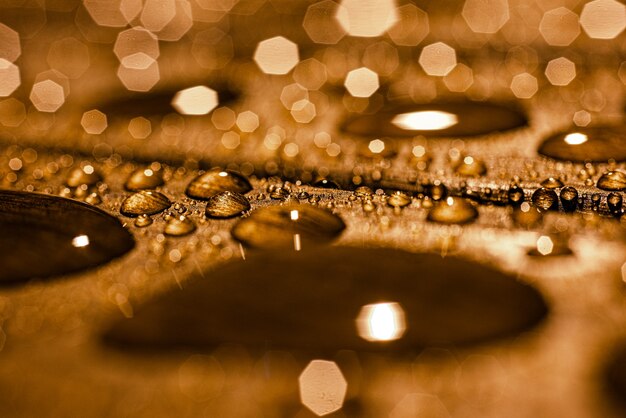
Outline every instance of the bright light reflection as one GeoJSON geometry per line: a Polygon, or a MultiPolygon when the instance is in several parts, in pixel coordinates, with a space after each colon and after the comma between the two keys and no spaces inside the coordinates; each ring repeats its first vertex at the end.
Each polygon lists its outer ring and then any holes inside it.
{"type": "Polygon", "coordinates": [[[291,220],[295,221],[299,219],[299,211],[297,210],[291,210],[290,215],[291,220]]]}
{"type": "Polygon", "coordinates": [[[84,247],[88,246],[90,243],[89,237],[86,235],[81,235],[74,237],[72,240],[72,245],[77,248],[84,247]]]}
{"type": "Polygon", "coordinates": [[[446,129],[458,123],[458,119],[457,115],[441,111],[417,111],[396,115],[392,121],[393,124],[403,129],[410,130],[439,130],[446,129]]]}
{"type": "Polygon", "coordinates": [[[548,255],[552,253],[554,245],[550,237],[546,236],[541,236],[537,241],[537,251],[542,255],[548,255]]]}
{"type": "Polygon", "coordinates": [[[565,136],[564,140],[567,144],[572,145],[579,145],[585,143],[588,139],[587,135],[580,133],[572,133],[565,136]]]}
{"type": "Polygon", "coordinates": [[[392,341],[401,338],[406,328],[404,311],[398,303],[392,302],[372,304],[363,306],[357,319],[357,329],[360,337],[369,341],[392,341]]]}
{"type": "Polygon", "coordinates": [[[301,239],[300,234],[294,234],[293,238],[294,240],[294,250],[297,251],[301,251],[301,239]]]}

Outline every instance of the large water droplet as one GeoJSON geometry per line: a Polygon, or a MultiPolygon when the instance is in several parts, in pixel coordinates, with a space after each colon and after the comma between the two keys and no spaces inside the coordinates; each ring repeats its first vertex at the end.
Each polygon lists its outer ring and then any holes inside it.
{"type": "Polygon", "coordinates": [[[567,212],[571,212],[575,211],[578,205],[578,190],[571,186],[567,186],[562,188],[560,192],[560,198],[563,209],[567,212]]]}
{"type": "Polygon", "coordinates": [[[225,191],[230,191],[244,194],[252,190],[252,186],[246,177],[234,171],[228,170],[213,169],[195,178],[187,187],[185,193],[190,197],[197,199],[205,200],[218,193],[225,191]]]}
{"type": "Polygon", "coordinates": [[[626,143],[623,139],[626,135],[626,128],[619,126],[598,126],[584,128],[576,127],[568,131],[558,133],[546,139],[540,146],[538,152],[548,157],[560,160],[565,160],[575,162],[605,162],[611,159],[618,161],[626,161],[626,143]]]}
{"type": "Polygon", "coordinates": [[[250,210],[251,206],[247,198],[241,194],[235,192],[225,191],[217,194],[209,198],[207,202],[205,213],[208,218],[216,218],[221,219],[234,217],[240,215],[244,212],[250,210]]]}
{"type": "Polygon", "coordinates": [[[142,190],[131,195],[124,200],[119,211],[125,216],[134,217],[141,215],[153,215],[163,211],[171,206],[171,202],[164,194],[154,191],[144,191],[142,190]]]}
{"type": "Polygon", "coordinates": [[[84,167],[79,167],[75,168],[68,173],[65,184],[70,187],[77,187],[82,185],[93,186],[98,182],[102,180],[102,176],[97,172],[93,166],[89,165],[85,165],[84,167]]]}
{"type": "Polygon", "coordinates": [[[35,278],[46,278],[76,272],[105,263],[124,254],[134,246],[134,240],[115,218],[90,205],[68,199],[47,195],[14,191],[0,191],[0,261],[0,283],[13,283],[35,278]]]}
{"type": "Polygon", "coordinates": [[[164,184],[163,175],[163,170],[161,169],[156,170],[151,168],[139,168],[130,175],[125,184],[125,189],[132,191],[137,191],[147,189],[154,189],[164,184]]]}
{"type": "Polygon", "coordinates": [[[455,167],[455,171],[458,175],[468,177],[478,177],[486,174],[487,170],[486,166],[484,162],[475,158],[467,156],[455,167]]]}
{"type": "MultiPolygon", "coordinates": [[[[513,336],[534,326],[544,318],[548,309],[539,293],[514,277],[479,264],[454,257],[443,258],[437,254],[414,254],[399,250],[334,247],[317,247],[306,252],[262,251],[248,253],[245,261],[233,261],[186,284],[182,290],[176,290],[140,308],[133,318],[116,324],[106,335],[106,341],[129,347],[162,348],[182,346],[208,348],[224,342],[247,344],[252,347],[294,348],[327,353],[342,349],[364,350],[417,351],[422,347],[481,342],[492,339],[513,336]],[[389,302],[402,311],[406,330],[394,341],[383,342],[381,338],[367,340],[359,336],[359,314],[363,308],[382,302],[389,302]]],[[[376,330],[385,335],[383,328],[393,326],[393,315],[380,315],[373,319],[376,330]]]]}
{"type": "Polygon", "coordinates": [[[527,124],[525,116],[519,112],[504,106],[493,103],[476,102],[412,104],[381,111],[374,115],[361,115],[347,121],[343,128],[346,132],[357,135],[371,137],[411,137],[417,135],[422,135],[428,137],[444,137],[475,136],[503,131],[521,127],[527,124]]]}
{"type": "Polygon", "coordinates": [[[613,191],[619,191],[626,190],[626,174],[620,171],[610,171],[605,173],[598,179],[597,183],[597,187],[604,190],[613,191]]]}
{"type": "Polygon", "coordinates": [[[446,224],[463,224],[473,222],[478,216],[478,212],[474,206],[467,199],[456,197],[448,197],[447,199],[435,205],[429,212],[427,218],[429,221],[446,224]]]}
{"type": "Polygon", "coordinates": [[[241,220],[233,228],[231,233],[234,238],[250,247],[259,248],[283,248],[303,246],[318,243],[331,242],[344,230],[345,225],[341,218],[327,210],[312,206],[295,204],[295,205],[270,206],[254,210],[249,217],[241,220]],[[294,244],[296,240],[300,243],[294,244]]]}
{"type": "Polygon", "coordinates": [[[532,196],[532,202],[534,206],[542,210],[558,210],[558,197],[555,191],[551,189],[541,187],[535,191],[532,196]]]}

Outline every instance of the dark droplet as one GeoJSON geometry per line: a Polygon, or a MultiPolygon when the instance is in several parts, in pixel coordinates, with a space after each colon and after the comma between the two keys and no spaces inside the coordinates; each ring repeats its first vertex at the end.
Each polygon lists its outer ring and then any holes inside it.
{"type": "Polygon", "coordinates": [[[475,136],[504,131],[525,126],[528,122],[523,114],[507,107],[493,103],[479,102],[462,102],[454,103],[411,104],[381,111],[374,115],[361,115],[347,121],[343,128],[347,133],[369,137],[412,137],[418,135],[422,135],[426,137],[460,137],[475,136]]]}
{"type": "Polygon", "coordinates": [[[540,185],[545,188],[548,189],[558,189],[563,187],[564,185],[562,181],[558,179],[553,177],[549,177],[541,182],[540,185]]]}
{"type": "Polygon", "coordinates": [[[153,191],[139,191],[126,198],[122,203],[120,211],[124,216],[134,217],[142,215],[153,215],[161,212],[167,209],[171,206],[171,201],[166,196],[159,192],[153,191]]]}
{"type": "Polygon", "coordinates": [[[576,210],[578,205],[578,190],[571,186],[567,186],[562,188],[560,192],[560,198],[562,206],[564,211],[568,212],[572,212],[576,210]]]}
{"type": "Polygon", "coordinates": [[[140,168],[132,173],[127,180],[125,184],[125,188],[130,191],[136,191],[148,189],[154,189],[164,184],[163,175],[163,170],[154,170],[150,168],[140,168]]]}
{"type": "Polygon", "coordinates": [[[327,179],[319,179],[313,183],[313,186],[316,187],[330,189],[339,189],[340,187],[337,183],[331,180],[327,179]]]}
{"type": "Polygon", "coordinates": [[[434,206],[428,213],[427,218],[429,221],[446,224],[463,224],[473,222],[478,216],[478,212],[476,209],[467,199],[455,197],[449,197],[444,201],[442,201],[434,206]]]}
{"type": "Polygon", "coordinates": [[[345,225],[341,218],[327,210],[309,205],[282,205],[280,206],[270,206],[258,209],[252,212],[250,216],[238,222],[231,231],[233,237],[247,246],[255,248],[294,248],[296,238],[303,247],[311,244],[329,242],[335,239],[344,229],[345,225]]]}
{"type": "Polygon", "coordinates": [[[618,126],[597,126],[584,128],[576,127],[568,131],[555,134],[544,141],[540,146],[538,152],[541,154],[554,159],[576,162],[605,162],[611,159],[618,161],[626,161],[626,143],[623,139],[626,135],[626,128],[618,126]]]}
{"type": "Polygon", "coordinates": [[[139,309],[133,318],[116,324],[105,334],[105,341],[127,348],[173,348],[180,347],[209,348],[222,343],[238,343],[260,348],[301,349],[322,353],[333,353],[341,349],[369,351],[378,350],[414,352],[423,347],[473,343],[516,335],[538,324],[548,312],[545,302],[535,289],[518,281],[515,277],[476,263],[453,257],[442,258],[439,254],[417,254],[391,249],[375,249],[336,247],[317,247],[308,251],[295,252],[265,251],[248,253],[245,261],[233,261],[212,272],[204,273],[205,279],[192,280],[181,290],[169,293],[139,309]],[[369,341],[359,336],[357,321],[364,309],[382,301],[392,302],[404,312],[406,329],[399,339],[389,342],[369,341]]]}
{"type": "Polygon", "coordinates": [[[227,191],[216,194],[208,199],[205,211],[205,215],[209,218],[215,218],[220,219],[229,218],[241,215],[244,212],[250,210],[251,207],[248,199],[241,194],[234,192],[227,191]]]}
{"type": "Polygon", "coordinates": [[[598,179],[597,183],[597,187],[603,190],[614,191],[619,191],[626,190],[626,174],[620,171],[610,171],[605,173],[598,179]]]}
{"type": "Polygon", "coordinates": [[[205,200],[218,193],[225,191],[230,191],[244,194],[252,190],[252,186],[246,177],[234,171],[228,170],[213,169],[195,178],[187,187],[185,192],[189,197],[197,199],[205,200]]]}
{"type": "Polygon", "coordinates": [[[511,186],[507,192],[508,200],[510,204],[514,206],[518,206],[522,204],[524,201],[524,192],[522,188],[518,186],[511,186]]]}
{"type": "Polygon", "coordinates": [[[554,190],[542,187],[534,191],[532,198],[532,202],[534,206],[540,209],[545,211],[550,210],[558,210],[558,196],[554,190]]]}
{"type": "Polygon", "coordinates": [[[607,199],[607,206],[612,215],[619,216],[622,214],[622,209],[623,199],[621,194],[612,192],[608,194],[607,199]]]}
{"type": "Polygon", "coordinates": [[[427,191],[430,197],[435,201],[439,201],[447,197],[448,192],[447,187],[443,184],[439,182],[435,182],[434,184],[430,185],[427,187],[427,191]]]}
{"type": "Polygon", "coordinates": [[[0,261],[0,283],[15,283],[33,278],[44,278],[72,273],[103,264],[122,255],[134,247],[134,240],[115,218],[90,205],[68,199],[47,195],[14,191],[0,191],[0,261]]]}

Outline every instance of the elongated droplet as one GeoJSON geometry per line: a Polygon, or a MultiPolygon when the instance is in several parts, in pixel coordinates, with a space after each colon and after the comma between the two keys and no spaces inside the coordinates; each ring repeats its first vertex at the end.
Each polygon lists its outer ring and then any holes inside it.
{"type": "Polygon", "coordinates": [[[216,218],[218,219],[235,217],[240,215],[244,212],[250,210],[251,207],[248,199],[241,194],[235,192],[225,191],[208,198],[205,213],[208,218],[216,218]]]}
{"type": "Polygon", "coordinates": [[[560,194],[560,198],[563,209],[567,212],[572,212],[576,210],[578,205],[578,190],[571,186],[568,186],[561,189],[560,194]]]}
{"type": "Polygon", "coordinates": [[[116,323],[106,334],[105,341],[122,347],[151,349],[186,346],[198,349],[209,348],[221,343],[238,343],[253,347],[301,348],[322,354],[344,349],[368,351],[386,351],[391,355],[416,351],[423,347],[475,343],[519,334],[541,322],[547,311],[545,303],[538,292],[515,277],[482,265],[454,257],[442,257],[435,254],[416,254],[394,249],[321,246],[307,251],[260,251],[247,253],[246,260],[233,261],[187,282],[185,286],[139,308],[134,318],[116,323]],[[397,315],[379,310],[367,319],[359,315],[365,308],[385,302],[402,310],[402,324],[396,322],[397,315]],[[368,321],[375,338],[364,339],[360,333],[363,320],[368,321]],[[402,325],[404,331],[394,339],[386,338],[395,325],[402,325]],[[323,338],[313,330],[322,330],[323,338]]]}
{"type": "Polygon", "coordinates": [[[102,176],[97,172],[93,166],[89,165],[85,165],[84,167],[77,167],[70,171],[66,179],[66,185],[70,187],[77,187],[83,185],[92,186],[102,180],[102,176]]]}
{"type": "Polygon", "coordinates": [[[171,206],[171,201],[162,193],[154,191],[139,191],[126,198],[122,203],[120,211],[124,216],[135,217],[141,215],[153,215],[161,212],[167,209],[171,206]]]}
{"type": "Polygon", "coordinates": [[[619,217],[622,213],[623,198],[622,198],[621,194],[612,192],[607,197],[607,205],[609,210],[612,214],[619,217]]]}
{"type": "Polygon", "coordinates": [[[626,128],[619,126],[598,126],[582,128],[580,127],[575,127],[568,131],[558,133],[546,139],[540,146],[538,152],[541,154],[554,159],[576,162],[605,162],[611,159],[618,161],[626,161],[626,143],[623,139],[626,135],[626,128]]]}
{"type": "Polygon", "coordinates": [[[600,177],[597,182],[597,187],[604,190],[613,191],[619,191],[626,190],[626,174],[620,171],[609,171],[600,177]]]}
{"type": "Polygon", "coordinates": [[[446,224],[463,224],[473,222],[478,216],[478,212],[474,206],[466,199],[457,197],[448,197],[447,199],[435,205],[429,212],[427,218],[429,221],[446,224]]]}
{"type": "Polygon", "coordinates": [[[361,115],[348,120],[343,127],[346,132],[361,136],[378,138],[383,137],[413,137],[417,135],[428,137],[469,137],[504,131],[525,126],[527,121],[524,115],[512,109],[494,103],[478,102],[461,102],[459,103],[449,103],[413,104],[383,110],[374,115],[361,115]]]}
{"type": "Polygon", "coordinates": [[[410,204],[412,200],[410,196],[405,193],[400,191],[396,191],[390,195],[387,201],[387,204],[393,207],[401,208],[410,204]]]}
{"type": "Polygon", "coordinates": [[[49,195],[12,191],[0,191],[0,261],[0,284],[15,283],[34,278],[47,278],[76,272],[103,264],[122,255],[134,247],[134,240],[115,218],[93,206],[72,200],[49,195]]]}
{"type": "Polygon", "coordinates": [[[524,192],[522,188],[518,186],[511,186],[507,192],[507,195],[509,203],[514,206],[518,206],[522,204],[524,201],[524,192]]]}
{"type": "Polygon", "coordinates": [[[534,191],[532,198],[532,202],[534,206],[540,209],[545,211],[550,210],[558,210],[558,196],[554,190],[542,187],[534,191]]]}
{"type": "Polygon", "coordinates": [[[175,216],[170,218],[167,222],[164,229],[164,234],[171,236],[184,236],[190,234],[196,230],[196,225],[192,220],[185,216],[175,216]]]}
{"type": "Polygon", "coordinates": [[[130,175],[125,184],[125,188],[130,191],[136,191],[148,189],[154,189],[164,184],[163,175],[163,169],[155,170],[148,168],[139,168],[130,175]]]}
{"type": "Polygon", "coordinates": [[[218,193],[225,191],[230,191],[244,194],[252,190],[252,186],[246,177],[232,170],[227,170],[213,169],[195,178],[187,187],[185,192],[189,197],[202,200],[205,200],[218,193]]]}
{"type": "Polygon", "coordinates": [[[239,221],[231,231],[233,237],[247,246],[257,248],[292,248],[295,234],[300,234],[301,246],[305,249],[308,245],[329,242],[335,239],[344,229],[345,225],[341,218],[327,210],[309,205],[292,205],[270,206],[258,209],[252,212],[250,216],[239,221]]]}

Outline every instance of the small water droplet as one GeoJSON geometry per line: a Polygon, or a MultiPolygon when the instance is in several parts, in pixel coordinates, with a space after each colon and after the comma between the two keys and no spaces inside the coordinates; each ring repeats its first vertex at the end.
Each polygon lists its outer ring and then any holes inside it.
{"type": "Polygon", "coordinates": [[[90,204],[93,205],[100,205],[98,204],[102,203],[102,199],[98,193],[95,192],[90,194],[85,198],[85,202],[90,204]]]}
{"type": "Polygon", "coordinates": [[[392,193],[387,200],[387,204],[395,208],[401,208],[406,206],[410,204],[412,200],[410,196],[405,193],[400,191],[395,191],[397,192],[392,193]]]}
{"type": "Polygon", "coordinates": [[[278,200],[283,200],[287,199],[290,195],[290,191],[282,187],[276,187],[271,190],[269,195],[271,199],[278,200]]]}
{"type": "Polygon", "coordinates": [[[119,211],[125,216],[134,217],[145,214],[146,215],[153,215],[161,212],[167,209],[171,206],[171,201],[163,194],[159,192],[142,190],[131,195],[124,200],[119,211]]]}
{"type": "Polygon", "coordinates": [[[327,210],[308,205],[282,205],[264,207],[253,211],[249,217],[241,220],[234,226],[231,232],[233,237],[247,246],[255,248],[286,248],[293,247],[294,235],[299,234],[303,248],[306,244],[323,243],[332,241],[346,228],[341,218],[327,210]]]}
{"type": "Polygon", "coordinates": [[[152,218],[150,216],[143,214],[144,215],[139,215],[136,219],[134,223],[135,226],[142,228],[142,227],[146,227],[152,224],[153,222],[152,218]]]}
{"type": "Polygon", "coordinates": [[[433,201],[439,201],[443,199],[448,195],[448,191],[446,186],[442,182],[436,181],[432,185],[427,186],[428,193],[433,201]]]}
{"type": "Polygon", "coordinates": [[[610,171],[603,174],[598,180],[596,186],[602,190],[613,191],[619,191],[626,190],[626,174],[620,171],[610,171]]]}
{"type": "Polygon", "coordinates": [[[568,212],[572,212],[576,210],[578,205],[578,190],[571,186],[567,186],[562,188],[560,192],[560,198],[562,206],[564,211],[568,212]]]}
{"type": "Polygon", "coordinates": [[[622,214],[622,209],[623,199],[621,194],[612,192],[608,194],[607,199],[607,205],[612,215],[619,216],[622,214]]]}
{"type": "Polygon", "coordinates": [[[605,162],[611,159],[618,161],[626,161],[626,144],[623,139],[626,135],[626,128],[619,126],[597,126],[595,127],[575,127],[568,131],[558,133],[546,139],[540,146],[538,152],[541,154],[554,159],[576,162],[605,162]]]}
{"type": "Polygon", "coordinates": [[[473,222],[478,216],[478,212],[474,206],[467,199],[456,197],[448,197],[447,199],[436,204],[429,212],[427,218],[429,221],[446,224],[463,224],[473,222]]]}
{"type": "Polygon", "coordinates": [[[150,189],[155,189],[164,184],[163,173],[163,169],[139,168],[130,175],[125,184],[125,188],[130,191],[136,191],[150,189]]]}
{"type": "Polygon", "coordinates": [[[558,210],[558,196],[554,190],[541,187],[536,190],[532,195],[532,202],[534,206],[540,209],[545,211],[550,210],[558,210]]]}
{"type": "Polygon", "coordinates": [[[164,234],[171,236],[182,236],[190,234],[196,230],[196,226],[194,222],[189,218],[185,216],[180,215],[180,216],[171,217],[166,223],[164,230],[164,234]]]}
{"type": "Polygon", "coordinates": [[[591,201],[593,208],[593,210],[599,210],[601,202],[601,196],[599,193],[595,193],[591,195],[591,201]]]}
{"type": "Polygon", "coordinates": [[[248,199],[243,195],[235,192],[226,191],[217,194],[209,198],[207,201],[205,212],[206,217],[220,219],[229,218],[241,215],[244,212],[250,210],[251,207],[248,199]]]}
{"type": "Polygon", "coordinates": [[[362,198],[370,198],[373,194],[373,193],[372,189],[366,186],[359,186],[354,192],[357,197],[362,198]]]}
{"type": "Polygon", "coordinates": [[[325,179],[320,179],[314,182],[313,185],[315,187],[330,189],[339,189],[340,187],[337,183],[331,180],[327,179],[323,178],[325,179]]]}
{"type": "Polygon", "coordinates": [[[455,171],[458,175],[466,177],[477,177],[485,175],[487,171],[487,168],[484,162],[473,157],[466,157],[456,166],[455,171]]]}
{"type": "Polygon", "coordinates": [[[230,191],[244,194],[252,190],[252,186],[246,177],[234,171],[228,170],[213,169],[195,178],[187,187],[185,192],[189,197],[202,200],[205,200],[220,192],[226,191],[230,191]]]}
{"type": "Polygon", "coordinates": [[[558,179],[553,177],[549,177],[541,182],[540,185],[545,188],[548,189],[558,189],[563,187],[564,185],[562,181],[558,179]]]}
{"type": "Polygon", "coordinates": [[[102,176],[97,172],[93,166],[89,165],[85,165],[84,167],[77,167],[70,171],[67,176],[65,184],[70,187],[74,188],[83,185],[92,186],[102,180],[102,176]]]}
{"type": "Polygon", "coordinates": [[[522,204],[524,201],[524,192],[522,188],[516,185],[514,185],[509,188],[507,192],[507,195],[509,203],[514,206],[518,206],[522,204]]]}

